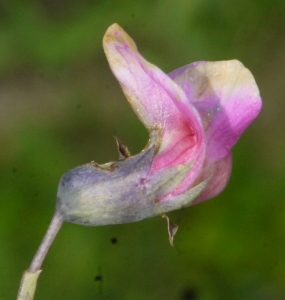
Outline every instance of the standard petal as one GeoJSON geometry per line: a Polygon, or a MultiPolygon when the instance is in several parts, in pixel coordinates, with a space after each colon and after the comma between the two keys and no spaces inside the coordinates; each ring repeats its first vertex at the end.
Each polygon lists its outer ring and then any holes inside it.
{"type": "Polygon", "coordinates": [[[212,162],[217,161],[226,157],[244,131],[258,114],[260,111],[262,104],[257,85],[250,71],[246,68],[237,59],[232,61],[210,62],[200,62],[192,64],[174,71],[169,75],[184,91],[190,101],[200,113],[206,133],[207,143],[207,159],[212,162]]]}
{"type": "Polygon", "coordinates": [[[128,34],[117,24],[114,24],[107,29],[103,42],[104,50],[111,68],[114,74],[117,78],[127,98],[135,112],[150,132],[156,129],[163,130],[166,125],[171,121],[174,123],[178,120],[180,124],[183,121],[177,117],[181,114],[175,107],[173,100],[179,101],[181,97],[185,97],[184,92],[172,80],[157,67],[147,62],[139,53],[134,42],[128,34]],[[175,119],[171,120],[170,116],[174,116],[175,119]]]}
{"type": "Polygon", "coordinates": [[[167,166],[173,166],[186,163],[194,160],[194,165],[191,171],[183,185],[183,189],[188,187],[196,178],[199,174],[205,154],[204,131],[199,114],[189,101],[181,88],[157,67],[147,62],[139,53],[134,42],[121,27],[114,23],[107,31],[103,40],[104,49],[111,68],[118,80],[129,102],[140,119],[150,132],[151,143],[156,144],[158,148],[158,152],[155,157],[151,173],[167,166]]]}

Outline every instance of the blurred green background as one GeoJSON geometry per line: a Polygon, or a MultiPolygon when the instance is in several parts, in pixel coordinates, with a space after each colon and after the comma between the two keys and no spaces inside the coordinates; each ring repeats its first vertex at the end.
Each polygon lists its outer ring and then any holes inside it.
{"type": "Polygon", "coordinates": [[[117,160],[117,152],[113,135],[118,136],[135,155],[146,145],[148,134],[130,108],[109,68],[102,49],[101,40],[108,26],[117,21],[135,40],[141,53],[149,60],[167,72],[196,60],[213,60],[239,59],[252,71],[259,86],[264,103],[262,114],[245,133],[233,151],[233,170],[230,182],[225,191],[215,199],[181,211],[172,212],[169,216],[180,228],[176,236],[174,249],[169,245],[165,220],[159,217],[145,220],[137,223],[102,227],[85,227],[67,223],[63,225],[43,264],[35,299],[103,300],[110,299],[142,300],[149,299],[182,300],[251,299],[266,300],[285,299],[285,242],[284,159],[285,139],[284,135],[285,89],[285,0],[244,0],[236,1],[216,0],[152,0],[132,1],[50,0],[34,1],[7,0],[0,2],[0,161],[1,168],[0,193],[1,202],[0,219],[0,299],[15,299],[22,272],[27,269],[43,237],[54,212],[57,185],[61,175],[69,169],[94,160],[99,163],[117,160]]]}

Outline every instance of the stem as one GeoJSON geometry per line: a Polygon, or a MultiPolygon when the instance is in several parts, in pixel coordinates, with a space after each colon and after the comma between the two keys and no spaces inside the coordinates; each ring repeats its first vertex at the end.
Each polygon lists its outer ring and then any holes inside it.
{"type": "Polygon", "coordinates": [[[61,214],[56,211],[51,222],[44,238],[41,243],[39,248],[34,257],[30,266],[28,270],[24,272],[22,278],[17,298],[17,300],[32,300],[36,289],[37,280],[41,271],[40,269],[44,259],[51,245],[63,222],[63,218],[61,214]]]}
{"type": "Polygon", "coordinates": [[[44,238],[41,243],[39,248],[35,256],[34,257],[32,262],[28,270],[30,272],[35,272],[39,270],[40,270],[43,261],[51,245],[63,222],[63,218],[60,213],[56,211],[51,222],[44,238]]]}

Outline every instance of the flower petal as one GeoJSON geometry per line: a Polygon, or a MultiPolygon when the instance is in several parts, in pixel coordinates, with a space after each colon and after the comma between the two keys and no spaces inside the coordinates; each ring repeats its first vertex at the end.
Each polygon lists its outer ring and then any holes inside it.
{"type": "Polygon", "coordinates": [[[192,168],[179,191],[186,190],[199,174],[204,158],[205,153],[204,134],[203,126],[198,113],[189,101],[181,88],[157,67],[147,62],[139,53],[133,40],[117,24],[113,24],[107,31],[104,37],[103,42],[104,49],[111,68],[118,80],[127,98],[135,112],[146,127],[150,131],[151,144],[155,144],[158,148],[158,152],[155,157],[151,172],[152,173],[167,166],[174,166],[180,164],[184,164],[191,161],[195,162],[192,168]]]}
{"type": "Polygon", "coordinates": [[[206,132],[207,144],[207,159],[212,162],[222,159],[227,156],[241,135],[248,126],[259,113],[262,105],[257,85],[251,73],[237,59],[232,61],[210,62],[198,62],[173,71],[169,75],[174,81],[180,85],[186,94],[189,100],[196,108],[199,112],[206,132]]]}
{"type": "Polygon", "coordinates": [[[220,160],[210,164],[206,162],[204,168],[202,172],[201,178],[199,178],[199,182],[208,179],[208,184],[204,191],[200,194],[198,198],[193,201],[193,205],[212,198],[216,196],[222,192],[226,186],[229,180],[231,172],[232,166],[232,157],[231,153],[224,158],[220,160]]]}

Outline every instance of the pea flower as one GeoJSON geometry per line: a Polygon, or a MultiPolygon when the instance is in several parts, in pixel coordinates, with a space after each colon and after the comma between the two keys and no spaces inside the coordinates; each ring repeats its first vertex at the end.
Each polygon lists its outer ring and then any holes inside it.
{"type": "Polygon", "coordinates": [[[244,131],[258,114],[262,105],[257,85],[251,73],[237,60],[214,62],[196,62],[176,70],[167,75],[158,68],[145,60],[138,51],[134,42],[119,25],[114,24],[108,28],[103,40],[104,49],[111,68],[134,111],[150,133],[150,139],[144,150],[139,154],[131,156],[125,146],[118,139],[117,142],[120,156],[119,161],[100,165],[93,162],[68,171],[61,179],[58,191],[57,209],[66,221],[87,225],[100,225],[132,222],[158,215],[203,201],[216,196],[224,189],[230,177],[232,161],[231,150],[244,131]]]}
{"type": "Polygon", "coordinates": [[[170,221],[165,213],[215,197],[226,187],[231,171],[231,150],[244,131],[259,113],[262,105],[257,86],[251,73],[239,61],[203,62],[196,62],[176,70],[167,75],[158,68],[145,60],[139,53],[133,40],[115,23],[107,31],[103,40],[104,49],[111,68],[118,80],[129,102],[141,121],[149,131],[150,138],[144,150],[135,156],[131,156],[127,148],[117,139],[120,160],[100,165],[93,162],[75,168],[65,173],[61,178],[58,189],[56,211],[45,236],[29,268],[23,273],[17,300],[33,300],[42,263],[61,225],[65,221],[91,226],[132,222],[158,215],[167,219],[169,237],[171,245],[178,227],[170,221]]]}

